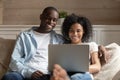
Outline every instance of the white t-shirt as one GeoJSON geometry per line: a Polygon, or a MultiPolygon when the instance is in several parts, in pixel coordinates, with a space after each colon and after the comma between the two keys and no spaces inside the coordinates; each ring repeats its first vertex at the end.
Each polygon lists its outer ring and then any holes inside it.
{"type": "Polygon", "coordinates": [[[98,52],[98,45],[94,42],[90,42],[86,44],[89,44],[90,48],[90,54],[92,54],[94,52],[98,52]]]}
{"type": "Polygon", "coordinates": [[[27,64],[28,66],[36,70],[39,70],[45,74],[48,74],[48,45],[50,42],[50,33],[46,33],[48,34],[44,33],[46,34],[35,32],[37,31],[34,31],[35,39],[37,43],[38,47],[37,48],[36,54],[33,55],[31,59],[27,64]]]}
{"type": "MultiPolygon", "coordinates": [[[[94,42],[88,42],[90,43],[86,43],[84,44],[88,44],[90,48],[90,55],[94,52],[98,52],[98,45],[94,42]]],[[[91,56],[88,57],[91,58],[91,56]]]]}

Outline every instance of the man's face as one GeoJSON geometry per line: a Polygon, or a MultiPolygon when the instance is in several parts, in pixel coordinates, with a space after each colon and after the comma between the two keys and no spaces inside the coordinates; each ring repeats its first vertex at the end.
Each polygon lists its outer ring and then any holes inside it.
{"type": "Polygon", "coordinates": [[[57,11],[53,10],[50,10],[46,13],[41,14],[40,19],[41,19],[41,23],[40,28],[42,31],[42,32],[47,33],[49,32],[56,26],[58,18],[59,18],[59,15],[57,11]]]}

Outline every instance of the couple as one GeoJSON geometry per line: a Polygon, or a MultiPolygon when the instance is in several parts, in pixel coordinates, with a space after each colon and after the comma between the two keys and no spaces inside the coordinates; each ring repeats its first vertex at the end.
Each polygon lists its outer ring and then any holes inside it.
{"type": "Polygon", "coordinates": [[[87,18],[73,14],[70,15],[66,17],[65,21],[63,23],[62,28],[62,32],[63,36],[60,35],[56,33],[53,29],[56,25],[59,17],[59,13],[57,9],[53,7],[46,7],[43,11],[40,17],[41,22],[39,27],[33,27],[30,29],[26,31],[20,33],[17,39],[16,44],[14,48],[13,53],[11,57],[11,61],[9,67],[10,67],[10,71],[5,74],[2,79],[3,80],[92,80],[92,78],[93,78],[91,74],[94,73],[99,72],[101,67],[100,61],[98,57],[98,47],[96,43],[94,42],[88,42],[92,34],[92,29],[91,24],[87,18]],[[59,64],[55,64],[53,69],[53,73],[51,76],[50,73],[48,71],[48,44],[64,44],[62,43],[66,43],[77,44],[86,43],[90,45],[90,52],[91,50],[90,57],[90,65],[89,72],[83,73],[85,74],[79,73],[77,73],[70,76],[69,77],[67,73],[59,64]]]}

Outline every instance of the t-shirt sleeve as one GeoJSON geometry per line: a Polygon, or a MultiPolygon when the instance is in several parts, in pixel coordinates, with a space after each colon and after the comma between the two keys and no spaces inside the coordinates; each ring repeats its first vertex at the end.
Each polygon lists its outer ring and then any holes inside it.
{"type": "Polygon", "coordinates": [[[90,53],[97,52],[98,52],[98,46],[95,42],[91,42],[89,43],[90,49],[90,53]]]}

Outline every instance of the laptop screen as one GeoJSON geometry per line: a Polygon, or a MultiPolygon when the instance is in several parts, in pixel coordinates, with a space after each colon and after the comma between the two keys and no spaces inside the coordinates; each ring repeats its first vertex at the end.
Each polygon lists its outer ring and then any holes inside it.
{"type": "Polygon", "coordinates": [[[49,71],[52,71],[53,70],[53,66],[54,64],[58,64],[60,65],[69,72],[84,72],[88,71],[89,67],[89,45],[85,44],[78,45],[72,44],[50,44],[48,47],[48,53],[49,51],[48,60],[49,64],[48,62],[48,67],[49,71]]]}

